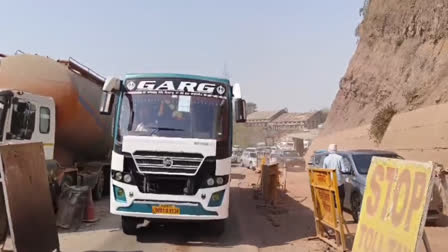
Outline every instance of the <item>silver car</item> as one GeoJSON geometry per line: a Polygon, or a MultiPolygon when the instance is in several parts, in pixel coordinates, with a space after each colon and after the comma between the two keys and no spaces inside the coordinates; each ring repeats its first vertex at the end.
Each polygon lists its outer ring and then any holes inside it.
{"type": "MultiPolygon", "coordinates": [[[[358,222],[361,208],[362,200],[366,185],[366,180],[371,161],[374,156],[390,158],[404,159],[394,152],[375,150],[354,150],[352,151],[340,151],[336,153],[343,157],[343,164],[349,172],[345,173],[341,173],[344,179],[344,189],[345,193],[343,205],[343,209],[349,210],[355,222],[358,222]]],[[[324,158],[329,154],[327,151],[316,151],[313,156],[310,164],[316,167],[323,167],[324,158]]]]}
{"type": "Polygon", "coordinates": [[[242,155],[242,166],[251,169],[255,170],[257,166],[257,153],[254,151],[249,151],[245,150],[242,155]]]}

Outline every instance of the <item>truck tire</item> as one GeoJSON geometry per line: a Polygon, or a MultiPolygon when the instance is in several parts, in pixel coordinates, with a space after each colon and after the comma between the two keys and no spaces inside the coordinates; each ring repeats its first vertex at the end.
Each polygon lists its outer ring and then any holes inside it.
{"type": "Polygon", "coordinates": [[[93,200],[97,201],[102,199],[105,185],[105,176],[103,171],[102,169],[99,173],[98,171],[98,178],[97,183],[94,188],[93,187],[92,194],[93,200]]]}
{"type": "Polygon", "coordinates": [[[129,235],[136,235],[137,233],[137,225],[141,223],[142,221],[143,220],[139,218],[122,216],[122,229],[124,234],[129,235]]]}

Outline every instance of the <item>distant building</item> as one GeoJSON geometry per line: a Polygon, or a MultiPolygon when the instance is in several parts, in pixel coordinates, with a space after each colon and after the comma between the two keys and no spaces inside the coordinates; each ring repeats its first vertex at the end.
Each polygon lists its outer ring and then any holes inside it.
{"type": "Polygon", "coordinates": [[[316,112],[310,113],[286,113],[282,114],[275,119],[270,122],[269,125],[272,129],[279,130],[298,130],[302,131],[305,130],[318,128],[320,124],[324,123],[326,119],[326,115],[320,111],[316,112]]]}
{"type": "Polygon", "coordinates": [[[257,111],[257,105],[255,103],[249,102],[246,105],[246,107],[247,115],[251,114],[257,111]]]}
{"type": "Polygon", "coordinates": [[[267,127],[269,123],[276,119],[283,114],[287,113],[287,109],[286,108],[281,110],[275,111],[257,111],[252,113],[248,115],[246,125],[252,127],[267,127]]]}

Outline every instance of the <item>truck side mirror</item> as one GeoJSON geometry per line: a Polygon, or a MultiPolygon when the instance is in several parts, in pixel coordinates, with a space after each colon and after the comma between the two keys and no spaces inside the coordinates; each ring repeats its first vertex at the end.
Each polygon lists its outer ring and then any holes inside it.
{"type": "Polygon", "coordinates": [[[100,114],[106,115],[110,115],[111,114],[114,102],[115,95],[111,92],[103,92],[101,98],[100,106],[99,111],[100,109],[100,114]]]}
{"type": "Polygon", "coordinates": [[[242,123],[246,122],[247,117],[246,106],[246,101],[243,99],[242,99],[239,98],[235,100],[235,118],[237,123],[242,123]]]}

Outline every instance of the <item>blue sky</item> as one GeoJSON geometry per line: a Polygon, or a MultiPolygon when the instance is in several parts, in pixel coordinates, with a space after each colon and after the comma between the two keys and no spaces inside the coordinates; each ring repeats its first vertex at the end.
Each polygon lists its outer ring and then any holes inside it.
{"type": "Polygon", "coordinates": [[[244,97],[249,101],[256,102],[260,110],[271,110],[286,107],[291,111],[301,112],[330,106],[338,89],[338,85],[356,48],[355,28],[360,22],[359,10],[364,0],[319,0],[307,1],[299,0],[267,1],[237,0],[215,1],[211,0],[145,1],[11,1],[0,2],[0,53],[12,54],[18,49],[26,52],[58,58],[73,57],[105,76],[122,76],[129,72],[170,72],[208,75],[222,77],[227,72],[232,81],[241,83],[244,97]]]}

